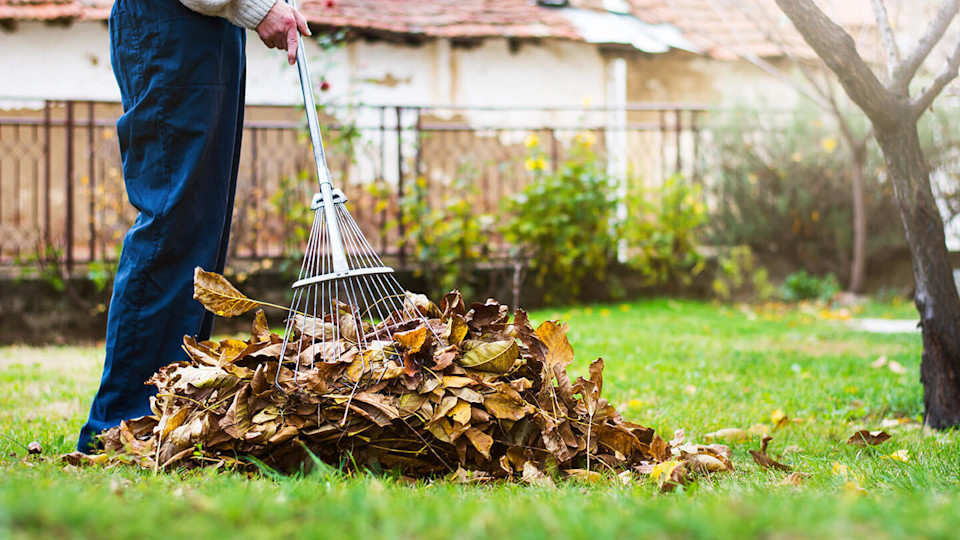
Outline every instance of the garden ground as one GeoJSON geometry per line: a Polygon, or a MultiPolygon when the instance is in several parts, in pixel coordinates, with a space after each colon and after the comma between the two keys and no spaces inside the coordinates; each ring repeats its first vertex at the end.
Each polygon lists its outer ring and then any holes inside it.
{"type": "MultiPolygon", "coordinates": [[[[747,432],[743,440],[729,440],[737,471],[709,477],[668,494],[660,494],[655,481],[640,477],[626,484],[613,475],[591,484],[560,480],[555,488],[515,484],[471,485],[445,481],[410,483],[386,475],[323,473],[282,478],[210,471],[180,471],[158,474],[126,467],[77,469],[59,464],[54,456],[70,451],[97,383],[102,347],[1,348],[0,360],[0,540],[27,538],[271,538],[592,538],[607,537],[722,538],[951,538],[960,525],[954,506],[960,501],[960,446],[955,432],[937,433],[921,430],[922,396],[919,378],[920,334],[914,333],[871,334],[848,326],[845,312],[812,306],[788,307],[775,305],[750,308],[663,299],[532,313],[533,320],[567,319],[576,359],[570,374],[585,374],[588,363],[600,355],[606,362],[603,393],[628,420],[652,426],[669,440],[676,429],[684,429],[687,441],[706,442],[708,432],[737,427],[747,432]],[[799,485],[784,483],[787,473],[759,468],[749,456],[765,433],[773,436],[768,452],[803,475],[799,485]],[[862,448],[844,443],[858,429],[886,430],[892,438],[879,446],[862,448]],[[30,441],[43,445],[43,456],[25,456],[30,441]]],[[[916,317],[910,304],[870,304],[854,312],[859,317],[899,319],[916,317]]]]}

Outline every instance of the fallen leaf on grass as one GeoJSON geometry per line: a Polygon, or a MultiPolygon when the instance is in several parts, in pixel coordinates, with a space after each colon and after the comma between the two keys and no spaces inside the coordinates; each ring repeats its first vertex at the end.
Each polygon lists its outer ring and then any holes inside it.
{"type": "Polygon", "coordinates": [[[720,440],[734,442],[745,442],[748,438],[747,432],[738,428],[724,428],[705,434],[704,437],[705,441],[710,442],[717,440],[720,440]]]}
{"type": "Polygon", "coordinates": [[[777,408],[771,415],[771,423],[774,430],[777,430],[784,427],[789,424],[791,420],[783,410],[777,408]]]}
{"type": "Polygon", "coordinates": [[[888,369],[892,372],[899,374],[906,373],[906,368],[899,363],[895,361],[890,361],[888,365],[888,369]]]}
{"type": "Polygon", "coordinates": [[[881,356],[873,362],[871,362],[870,366],[875,369],[881,368],[887,365],[888,361],[887,356],[881,356]]]}
{"type": "Polygon", "coordinates": [[[38,455],[42,453],[42,447],[40,443],[36,441],[33,441],[28,444],[28,454],[34,454],[38,455]]]}
{"type": "Polygon", "coordinates": [[[906,463],[910,461],[909,451],[905,449],[900,449],[886,456],[882,456],[882,458],[901,462],[906,463]]]}
{"type": "Polygon", "coordinates": [[[800,486],[807,476],[810,475],[798,472],[793,472],[787,476],[780,481],[778,485],[789,486],[800,486]]]}
{"type": "Polygon", "coordinates": [[[884,442],[890,439],[890,435],[883,431],[878,431],[860,430],[853,434],[846,442],[847,444],[862,447],[882,444],[884,442]]]}
{"type": "Polygon", "coordinates": [[[750,453],[754,461],[763,468],[767,469],[771,468],[785,472],[791,472],[793,469],[789,466],[779,462],[770,457],[766,452],[767,447],[772,438],[773,437],[765,436],[761,442],[761,448],[759,451],[753,450],[749,450],[750,453]]]}

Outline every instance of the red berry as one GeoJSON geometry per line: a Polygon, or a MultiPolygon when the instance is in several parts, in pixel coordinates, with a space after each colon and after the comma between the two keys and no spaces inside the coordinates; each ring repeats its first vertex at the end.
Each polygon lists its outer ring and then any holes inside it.
{"type": "Polygon", "coordinates": [[[328,91],[330,88],[330,84],[326,81],[325,80],[321,82],[320,89],[322,91],[328,91]]]}
{"type": "Polygon", "coordinates": [[[326,5],[327,8],[334,8],[335,6],[335,4],[334,0],[327,0],[326,5]]]}

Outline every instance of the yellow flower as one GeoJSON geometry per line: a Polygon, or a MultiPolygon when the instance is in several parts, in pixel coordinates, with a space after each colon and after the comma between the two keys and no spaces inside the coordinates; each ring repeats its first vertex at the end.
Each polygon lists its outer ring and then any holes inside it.
{"type": "Polygon", "coordinates": [[[576,143],[587,148],[592,147],[596,142],[596,136],[593,132],[589,131],[582,131],[576,134],[575,141],[576,143]]]}
{"type": "Polygon", "coordinates": [[[822,139],[821,144],[822,148],[828,153],[833,153],[837,145],[836,139],[831,137],[826,138],[822,139]]]}
{"type": "Polygon", "coordinates": [[[526,139],[524,145],[528,148],[532,148],[538,146],[540,142],[538,135],[535,133],[531,133],[526,139]]]}
{"type": "Polygon", "coordinates": [[[529,171],[540,171],[546,169],[546,159],[541,155],[539,156],[526,158],[525,163],[525,168],[529,171]]]}

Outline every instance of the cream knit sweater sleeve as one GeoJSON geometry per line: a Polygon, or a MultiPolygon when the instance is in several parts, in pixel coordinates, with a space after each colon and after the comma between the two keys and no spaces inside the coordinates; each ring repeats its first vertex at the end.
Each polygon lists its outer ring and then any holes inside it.
{"type": "Polygon", "coordinates": [[[223,17],[238,26],[249,29],[255,29],[278,0],[180,0],[183,5],[192,10],[206,15],[223,17]]]}

